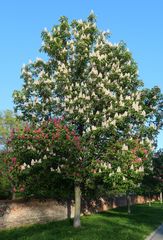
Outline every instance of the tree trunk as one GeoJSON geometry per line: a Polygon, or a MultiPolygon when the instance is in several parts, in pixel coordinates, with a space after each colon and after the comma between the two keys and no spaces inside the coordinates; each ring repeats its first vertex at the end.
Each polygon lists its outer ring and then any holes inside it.
{"type": "Polygon", "coordinates": [[[68,198],[67,201],[67,218],[70,219],[71,217],[71,198],[68,198]]]}
{"type": "Polygon", "coordinates": [[[81,200],[81,191],[80,186],[79,184],[75,184],[75,206],[74,221],[73,225],[76,229],[77,228],[81,226],[80,220],[80,216],[81,200]]]}
{"type": "Polygon", "coordinates": [[[151,206],[151,196],[149,192],[149,206],[151,206]]]}
{"type": "Polygon", "coordinates": [[[16,199],[16,195],[15,192],[12,192],[12,200],[15,200],[16,199]]]}
{"type": "Polygon", "coordinates": [[[131,199],[130,195],[127,195],[126,199],[127,197],[127,208],[128,214],[131,214],[131,199]]]}
{"type": "Polygon", "coordinates": [[[160,192],[160,202],[162,205],[163,199],[162,192],[160,192]]]}
{"type": "Polygon", "coordinates": [[[11,183],[11,200],[15,200],[16,198],[15,187],[13,183],[11,183]]]}

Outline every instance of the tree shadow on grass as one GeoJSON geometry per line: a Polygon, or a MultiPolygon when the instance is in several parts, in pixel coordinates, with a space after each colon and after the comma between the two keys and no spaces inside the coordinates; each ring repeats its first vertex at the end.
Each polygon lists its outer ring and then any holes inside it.
{"type": "Polygon", "coordinates": [[[111,221],[115,222],[115,221],[119,222],[119,219],[129,226],[129,227],[133,226],[139,230],[140,231],[143,229],[149,229],[151,232],[155,230],[159,225],[163,223],[163,206],[161,209],[161,205],[157,204],[158,205],[154,204],[154,205],[149,207],[148,205],[140,205],[132,206],[132,213],[130,214],[127,213],[127,209],[128,208],[124,207],[118,209],[114,209],[108,212],[102,213],[100,214],[103,216],[107,217],[111,219],[111,221]]]}
{"type": "Polygon", "coordinates": [[[72,227],[72,223],[68,220],[58,222],[54,222],[42,225],[34,225],[30,227],[20,228],[7,231],[0,231],[0,240],[64,240],[126,240],[142,240],[156,227],[160,224],[163,219],[163,209],[158,208],[155,206],[147,207],[149,206],[133,206],[131,215],[127,214],[126,208],[113,209],[113,210],[103,213],[101,213],[81,218],[82,223],[82,227],[79,229],[75,229],[72,227]]]}
{"type": "Polygon", "coordinates": [[[149,224],[153,225],[154,221],[156,224],[156,225],[161,224],[163,221],[163,206],[161,209],[161,205],[157,204],[158,205],[154,204],[154,205],[149,207],[148,205],[140,205],[132,206],[131,213],[132,214],[128,214],[127,212],[127,208],[125,207],[120,208],[111,210],[111,211],[101,213],[101,215],[106,216],[113,218],[124,218],[128,219],[131,223],[132,224],[149,224]]]}
{"type": "Polygon", "coordinates": [[[120,240],[140,240],[144,238],[140,238],[142,234],[140,233],[135,236],[133,236],[134,227],[126,227],[125,225],[116,223],[109,224],[109,222],[104,220],[101,217],[101,220],[94,224],[94,222],[88,223],[83,223],[83,226],[79,229],[72,229],[74,228],[70,225],[71,224],[64,221],[64,223],[63,221],[64,226],[62,226],[60,221],[60,225],[56,226],[58,225],[55,223],[51,223],[47,225],[39,225],[27,228],[21,228],[1,233],[0,238],[2,240],[53,240],[106,240],[104,239],[113,240],[117,239],[120,240]]]}

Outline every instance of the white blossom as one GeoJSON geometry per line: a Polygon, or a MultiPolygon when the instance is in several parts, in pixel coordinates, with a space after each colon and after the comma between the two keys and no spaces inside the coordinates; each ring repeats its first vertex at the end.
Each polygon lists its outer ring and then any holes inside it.
{"type": "Polygon", "coordinates": [[[42,160],[40,159],[39,158],[38,163],[42,163],[42,160]]]}
{"type": "Polygon", "coordinates": [[[140,172],[144,172],[144,167],[142,166],[140,167],[139,167],[138,171],[140,172]]]}
{"type": "Polygon", "coordinates": [[[38,57],[37,56],[36,61],[44,62],[43,61],[43,59],[42,59],[38,57]]]}
{"type": "Polygon", "coordinates": [[[128,150],[128,146],[124,144],[123,143],[122,150],[123,151],[127,151],[128,150]]]}
{"type": "Polygon", "coordinates": [[[60,167],[58,166],[56,171],[59,173],[61,173],[60,167]]]}
{"type": "Polygon", "coordinates": [[[157,128],[152,122],[150,125],[150,128],[157,129],[157,128]]]}
{"type": "Polygon", "coordinates": [[[21,169],[22,171],[25,170],[26,166],[23,165],[25,164],[21,165],[21,169]]]}
{"type": "Polygon", "coordinates": [[[117,169],[118,174],[119,173],[121,172],[121,168],[119,166],[117,169]]]}
{"type": "Polygon", "coordinates": [[[133,102],[132,107],[135,111],[139,111],[139,107],[138,102],[133,102]]]}
{"type": "Polygon", "coordinates": [[[125,96],[127,97],[124,99],[129,100],[132,98],[130,96],[125,96]]]}
{"type": "Polygon", "coordinates": [[[89,127],[87,127],[86,130],[87,133],[91,131],[91,128],[89,127]]]}
{"type": "Polygon", "coordinates": [[[29,166],[25,163],[24,163],[20,166],[21,170],[24,170],[29,166]]]}
{"type": "Polygon", "coordinates": [[[115,174],[113,173],[115,172],[110,172],[112,173],[109,173],[109,177],[110,177],[115,174]]]}
{"type": "Polygon", "coordinates": [[[110,163],[107,164],[108,169],[111,169],[112,167],[110,163]]]}
{"type": "Polygon", "coordinates": [[[131,170],[135,170],[134,169],[133,163],[130,168],[131,170]]]}
{"type": "Polygon", "coordinates": [[[117,117],[119,116],[117,112],[114,117],[117,118],[119,118],[117,117]]]}
{"type": "Polygon", "coordinates": [[[129,112],[125,111],[122,116],[125,117],[127,117],[128,113],[129,112]]]}
{"type": "Polygon", "coordinates": [[[98,128],[96,126],[92,126],[92,131],[96,130],[98,128]]]}
{"type": "Polygon", "coordinates": [[[145,117],[146,116],[146,112],[143,110],[141,114],[145,117]]]}
{"type": "Polygon", "coordinates": [[[35,80],[34,83],[35,85],[39,85],[40,84],[39,80],[35,80]]]}
{"type": "Polygon", "coordinates": [[[31,161],[31,165],[32,167],[35,163],[35,160],[33,158],[31,161]]]}

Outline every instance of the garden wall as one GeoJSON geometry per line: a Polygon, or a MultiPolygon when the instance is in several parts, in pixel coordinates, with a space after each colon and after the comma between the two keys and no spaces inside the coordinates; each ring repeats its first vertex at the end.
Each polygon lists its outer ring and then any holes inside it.
{"type": "MultiPolygon", "coordinates": [[[[69,217],[73,217],[74,213],[74,209],[73,204],[61,204],[54,200],[38,201],[40,200],[22,201],[18,200],[16,201],[0,201],[0,228],[5,228],[16,227],[30,224],[39,223],[43,223],[54,220],[56,221],[65,219],[69,217]]],[[[119,206],[126,206],[126,197],[118,197],[116,198],[111,198],[107,201],[102,198],[97,201],[91,201],[88,203],[84,202],[82,208],[82,212],[85,214],[89,214],[92,212],[96,212],[105,211],[109,209],[118,207],[119,206]]],[[[140,196],[132,196],[132,204],[140,204],[148,202],[147,198],[140,196]]],[[[156,200],[158,197],[153,198],[156,200]]]]}

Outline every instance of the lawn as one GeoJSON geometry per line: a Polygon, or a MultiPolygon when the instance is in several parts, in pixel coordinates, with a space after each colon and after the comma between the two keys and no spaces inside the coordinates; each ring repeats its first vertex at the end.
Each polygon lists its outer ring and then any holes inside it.
{"type": "Polygon", "coordinates": [[[47,224],[41,225],[36,225],[9,230],[0,231],[0,240],[106,240],[143,240],[148,235],[163,222],[163,205],[155,203],[150,207],[146,205],[137,205],[132,207],[132,214],[128,215],[126,212],[126,208],[122,208],[114,209],[104,213],[95,214],[90,216],[80,218],[82,222],[82,227],[79,229],[73,229],[71,220],[62,221],[58,222],[52,222],[47,224]]]}

